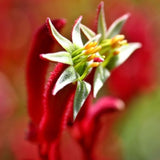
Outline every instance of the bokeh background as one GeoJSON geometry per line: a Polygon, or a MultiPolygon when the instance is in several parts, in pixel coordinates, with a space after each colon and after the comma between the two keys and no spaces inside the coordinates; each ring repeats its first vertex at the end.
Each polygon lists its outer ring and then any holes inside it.
{"type": "MultiPolygon", "coordinates": [[[[137,51],[131,56],[125,64],[114,70],[112,75],[99,95],[112,95],[122,98],[126,104],[126,109],[119,115],[113,127],[120,140],[122,156],[123,160],[160,160],[160,124],[159,126],[160,118],[160,75],[160,65],[159,61],[160,57],[160,50],[159,46],[160,42],[160,0],[104,0],[105,4],[105,9],[106,19],[108,26],[117,18],[126,13],[131,13],[131,17],[125,25],[122,31],[130,42],[138,41],[142,43],[143,47],[137,51]]],[[[28,54],[34,34],[38,27],[45,23],[46,17],[55,18],[66,18],[67,24],[63,30],[63,34],[69,37],[72,26],[75,20],[79,15],[83,15],[83,23],[94,29],[94,23],[96,15],[96,8],[100,1],[98,0],[23,0],[0,0],[0,160],[36,160],[38,155],[36,147],[25,140],[25,133],[27,129],[28,121],[27,108],[27,100],[25,76],[26,64],[28,54]]]]}

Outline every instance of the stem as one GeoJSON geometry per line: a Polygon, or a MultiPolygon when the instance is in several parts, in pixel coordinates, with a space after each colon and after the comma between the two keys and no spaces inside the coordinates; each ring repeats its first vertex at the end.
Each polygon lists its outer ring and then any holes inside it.
{"type": "Polygon", "coordinates": [[[90,67],[88,66],[85,70],[83,74],[81,75],[83,76],[78,77],[80,78],[78,79],[82,81],[87,75],[89,71],[90,67]]]}
{"type": "Polygon", "coordinates": [[[113,51],[110,53],[109,54],[106,58],[105,60],[102,64],[103,67],[105,67],[108,63],[112,57],[113,55],[113,51]]]}
{"type": "Polygon", "coordinates": [[[76,49],[73,53],[72,51],[72,56],[73,58],[78,55],[80,54],[78,53],[80,53],[84,50],[84,46],[83,48],[76,49]]]}

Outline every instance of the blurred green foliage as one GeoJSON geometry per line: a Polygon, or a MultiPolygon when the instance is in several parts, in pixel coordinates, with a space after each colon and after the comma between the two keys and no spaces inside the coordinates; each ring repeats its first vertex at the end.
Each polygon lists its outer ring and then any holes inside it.
{"type": "Polygon", "coordinates": [[[154,92],[135,98],[125,113],[125,115],[122,120],[119,127],[119,133],[122,139],[122,143],[123,149],[124,160],[159,160],[160,158],[160,137],[159,139],[160,131],[160,124],[159,126],[160,118],[160,90],[159,88],[154,91],[154,92]]]}

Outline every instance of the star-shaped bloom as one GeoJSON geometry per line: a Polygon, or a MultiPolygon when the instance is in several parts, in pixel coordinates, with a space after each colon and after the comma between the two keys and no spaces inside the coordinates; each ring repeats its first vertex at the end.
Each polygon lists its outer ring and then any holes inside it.
{"type": "Polygon", "coordinates": [[[45,59],[50,61],[63,63],[69,65],[65,70],[60,76],[57,81],[55,86],[53,89],[53,95],[56,95],[56,93],[67,85],[71,83],[77,82],[77,87],[76,92],[74,98],[74,107],[73,105],[74,119],[75,119],[80,109],[83,105],[85,101],[91,90],[91,85],[84,80],[94,67],[96,67],[93,84],[93,96],[95,97],[100,89],[103,85],[106,80],[110,75],[110,70],[118,66],[124,62],[133,52],[142,45],[139,43],[128,43],[123,34],[119,34],[123,25],[128,18],[129,14],[127,14],[119,18],[107,29],[104,12],[104,5],[102,1],[98,7],[97,22],[97,29],[96,33],[84,25],[81,24],[82,16],[79,17],[76,21],[72,31],[72,42],[66,38],[61,35],[56,29],[48,17],[47,22],[49,24],[52,35],[65,50],[66,51],[61,51],[53,53],[41,54],[41,58],[45,59]],[[81,29],[88,40],[86,43],[83,43],[81,36],[81,29]]]}
{"type": "Polygon", "coordinates": [[[56,29],[49,18],[47,19],[47,23],[49,24],[52,35],[65,50],[66,51],[61,51],[53,53],[43,54],[41,54],[41,58],[44,59],[54,62],[58,62],[63,63],[69,65],[65,70],[60,76],[56,83],[55,87],[53,89],[53,96],[68,84],[77,82],[77,87],[74,99],[74,117],[75,119],[78,112],[83,105],[87,97],[91,90],[91,86],[88,82],[84,81],[86,77],[94,67],[97,67],[104,61],[103,56],[100,55],[99,52],[101,50],[101,46],[98,45],[98,41],[102,35],[98,34],[93,37],[87,42],[84,45],[81,37],[80,28],[80,23],[82,19],[81,15],[76,21],[72,31],[72,42],[66,38],[61,35],[56,29]]]}
{"type": "Polygon", "coordinates": [[[86,26],[81,24],[81,28],[86,37],[90,40],[91,39],[97,34],[101,34],[98,45],[101,46],[100,55],[104,57],[104,62],[96,68],[94,79],[93,94],[95,98],[97,94],[100,89],[103,85],[106,80],[110,75],[110,70],[120,65],[137,49],[141,47],[141,43],[128,43],[124,35],[120,34],[120,32],[125,22],[128,18],[130,14],[126,14],[114,21],[111,26],[107,29],[107,26],[105,21],[104,8],[104,4],[105,3],[101,2],[98,7],[97,20],[97,24],[96,32],[93,31],[86,26]]]}

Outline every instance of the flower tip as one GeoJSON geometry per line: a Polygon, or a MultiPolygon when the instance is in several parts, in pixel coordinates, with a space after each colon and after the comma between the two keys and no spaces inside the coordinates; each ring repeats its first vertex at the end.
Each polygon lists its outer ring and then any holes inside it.
{"type": "Polygon", "coordinates": [[[98,6],[99,9],[103,7],[104,7],[104,1],[101,1],[98,6]]]}
{"type": "Polygon", "coordinates": [[[56,88],[53,88],[52,93],[53,96],[55,96],[57,92],[55,89],[56,88]]]}
{"type": "Polygon", "coordinates": [[[118,99],[117,101],[116,99],[116,108],[119,110],[123,110],[125,108],[125,104],[122,100],[118,99]]]}
{"type": "Polygon", "coordinates": [[[137,43],[137,49],[142,47],[142,43],[137,43]]]}
{"type": "Polygon", "coordinates": [[[74,27],[77,23],[80,23],[83,17],[84,16],[79,16],[75,21],[74,27]]]}
{"type": "Polygon", "coordinates": [[[48,16],[46,19],[46,23],[49,24],[51,23],[51,20],[48,16]]]}
{"type": "Polygon", "coordinates": [[[39,55],[40,59],[45,59],[45,54],[41,54],[39,55]]]}
{"type": "Polygon", "coordinates": [[[60,27],[66,24],[66,19],[59,19],[51,20],[48,16],[46,19],[46,23],[49,25],[53,25],[52,21],[53,23],[54,21],[59,24],[59,28],[60,27]]]}
{"type": "Polygon", "coordinates": [[[78,19],[81,20],[82,20],[83,16],[81,14],[81,17],[80,15],[78,19]]]}
{"type": "Polygon", "coordinates": [[[131,13],[127,13],[123,15],[120,19],[122,19],[127,20],[131,15],[131,13]]]}

